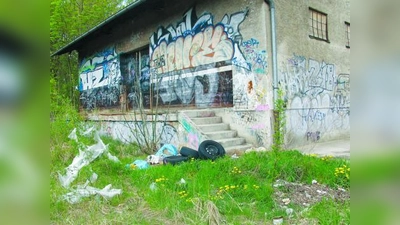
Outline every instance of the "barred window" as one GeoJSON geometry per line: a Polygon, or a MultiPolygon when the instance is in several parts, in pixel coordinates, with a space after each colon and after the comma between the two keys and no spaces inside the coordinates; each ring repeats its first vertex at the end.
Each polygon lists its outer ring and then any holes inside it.
{"type": "Polygon", "coordinates": [[[345,22],[345,31],[346,43],[346,47],[349,48],[350,48],[350,24],[349,22],[345,22]]]}
{"type": "Polygon", "coordinates": [[[329,42],[328,37],[328,23],[327,14],[311,8],[309,8],[310,14],[310,18],[309,22],[310,28],[310,32],[309,37],[312,38],[329,42]]]}

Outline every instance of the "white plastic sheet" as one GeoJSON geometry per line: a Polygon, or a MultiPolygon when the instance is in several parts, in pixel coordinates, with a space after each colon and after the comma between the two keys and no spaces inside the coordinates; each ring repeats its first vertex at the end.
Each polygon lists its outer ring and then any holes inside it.
{"type": "Polygon", "coordinates": [[[68,188],[70,185],[76,178],[80,169],[87,165],[89,165],[92,161],[105,152],[106,148],[106,146],[100,138],[98,134],[96,134],[94,139],[98,140],[96,144],[88,147],[84,150],[79,149],[79,154],[74,158],[72,162],[66,169],[66,174],[64,175],[58,174],[59,176],[59,180],[61,184],[64,188],[68,188]]]}
{"type": "Polygon", "coordinates": [[[122,189],[112,189],[112,186],[113,185],[109,184],[102,189],[95,188],[90,186],[89,186],[85,185],[78,185],[78,187],[74,190],[62,196],[62,199],[72,204],[74,204],[80,202],[82,198],[87,197],[98,194],[99,195],[107,199],[109,199],[113,197],[122,193],[122,189]]]}
{"type": "MultiPolygon", "coordinates": [[[[77,185],[77,188],[72,190],[69,188],[72,182],[76,179],[78,175],[80,170],[85,166],[89,165],[90,163],[101,155],[106,153],[106,155],[110,160],[115,162],[119,162],[118,158],[114,156],[107,151],[107,146],[103,142],[97,132],[95,133],[94,137],[97,142],[96,144],[87,147],[82,144],[78,142],[77,130],[75,127],[68,137],[76,141],[84,150],[79,149],[79,153],[73,160],[71,164],[65,169],[66,173],[63,175],[60,173],[58,173],[58,177],[60,182],[63,187],[71,190],[72,191],[62,196],[62,199],[72,204],[79,202],[83,197],[88,197],[92,195],[99,195],[105,198],[111,198],[122,193],[122,189],[111,189],[112,185],[110,184],[101,189],[96,188],[91,186],[88,186],[89,182],[93,183],[97,180],[98,176],[96,173],[93,173],[89,180],[83,185],[77,185]]],[[[90,135],[94,130],[93,126],[83,133],[83,135],[90,135]]]]}

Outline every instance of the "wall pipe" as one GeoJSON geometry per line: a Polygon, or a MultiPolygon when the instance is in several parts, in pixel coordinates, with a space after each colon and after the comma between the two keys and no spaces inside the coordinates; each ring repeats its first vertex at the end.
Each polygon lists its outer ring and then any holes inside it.
{"type": "Polygon", "coordinates": [[[276,36],[276,32],[275,13],[275,5],[274,0],[264,0],[269,6],[270,10],[271,30],[271,37],[272,49],[273,75],[273,81],[272,85],[273,89],[273,96],[274,104],[278,98],[278,73],[277,68],[278,70],[277,59],[277,55],[276,36]]]}

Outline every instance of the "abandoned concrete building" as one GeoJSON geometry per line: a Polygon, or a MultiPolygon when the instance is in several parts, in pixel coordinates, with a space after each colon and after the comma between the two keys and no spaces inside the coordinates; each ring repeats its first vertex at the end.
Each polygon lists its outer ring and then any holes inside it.
{"type": "Polygon", "coordinates": [[[158,0],[137,0],[59,50],[52,55],[65,54],[75,50],[79,55],[79,84],[81,108],[89,113],[89,119],[100,121],[105,131],[113,137],[123,140],[131,139],[126,122],[139,107],[148,110],[159,108],[161,113],[159,127],[160,142],[196,148],[202,140],[212,139],[221,143],[229,153],[260,147],[271,148],[274,118],[274,103],[278,97],[278,89],[282,92],[286,105],[285,144],[291,148],[313,142],[327,141],[350,136],[350,0],[310,0],[178,0],[174,1],[158,0]]]}

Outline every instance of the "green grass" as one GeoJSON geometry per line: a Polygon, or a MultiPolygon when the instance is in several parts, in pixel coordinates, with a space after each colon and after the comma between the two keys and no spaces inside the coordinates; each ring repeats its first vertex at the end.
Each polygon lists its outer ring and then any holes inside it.
{"type": "MultiPolygon", "coordinates": [[[[111,162],[106,156],[101,156],[80,171],[77,179],[72,183],[72,187],[78,184],[84,184],[94,171],[99,175],[98,179],[92,186],[100,188],[110,184],[123,190],[122,194],[109,200],[96,196],[85,198],[79,203],[71,205],[59,198],[68,191],[59,184],[57,177],[57,171],[64,173],[63,169],[71,163],[73,158],[78,152],[76,143],[67,142],[51,150],[52,163],[50,174],[50,220],[52,224],[207,224],[212,206],[216,206],[223,219],[229,224],[263,224],[270,223],[274,217],[282,215],[286,216],[285,211],[274,202],[272,185],[275,180],[280,179],[295,182],[310,183],[314,179],[333,188],[339,187],[350,188],[350,180],[345,177],[345,173],[335,175],[335,169],[344,166],[350,168],[349,161],[327,157],[321,158],[313,156],[303,155],[297,151],[250,153],[236,159],[225,157],[215,161],[195,160],[174,166],[170,165],[153,166],[145,170],[131,169],[124,166],[138,159],[145,159],[145,155],[137,155],[137,146],[123,144],[103,137],[104,142],[108,145],[109,151],[120,159],[120,163],[111,162]],[[152,184],[156,187],[153,191],[149,188],[152,184]],[[186,183],[180,183],[182,178],[186,183]]],[[[295,214],[293,218],[287,219],[293,221],[301,220],[305,218],[317,221],[321,224],[350,224],[350,202],[339,203],[332,200],[324,200],[311,207],[307,212],[295,214]]],[[[86,145],[91,143],[89,139],[81,139],[86,145]]],[[[296,211],[303,207],[293,205],[296,211]]]]}

